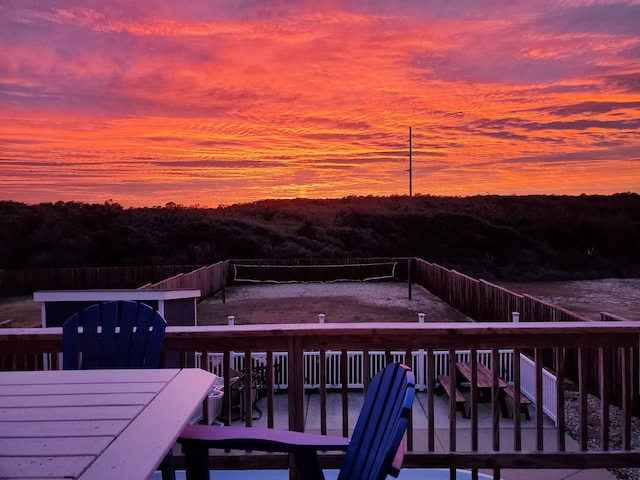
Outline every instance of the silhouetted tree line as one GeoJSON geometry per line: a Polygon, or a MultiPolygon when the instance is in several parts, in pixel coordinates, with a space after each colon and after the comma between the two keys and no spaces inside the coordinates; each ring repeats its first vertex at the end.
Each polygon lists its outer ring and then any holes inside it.
{"type": "Polygon", "coordinates": [[[220,260],[239,258],[326,258],[415,256],[484,279],[524,280],[578,279],[614,277],[640,277],[640,194],[624,193],[608,196],[503,196],[437,197],[433,196],[351,197],[322,200],[270,200],[213,208],[187,207],[170,203],[163,207],[143,208],[124,208],[117,203],[92,204],[65,202],[30,205],[14,202],[0,201],[0,269],[100,266],[193,264],[209,264],[220,260]]]}

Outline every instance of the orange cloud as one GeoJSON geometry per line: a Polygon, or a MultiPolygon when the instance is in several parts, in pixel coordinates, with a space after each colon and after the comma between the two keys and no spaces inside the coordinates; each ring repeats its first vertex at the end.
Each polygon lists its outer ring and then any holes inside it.
{"type": "Polygon", "coordinates": [[[413,126],[413,193],[452,195],[535,193],[611,193],[637,190],[640,183],[638,128],[640,124],[640,35],[631,27],[640,10],[632,1],[615,5],[542,2],[510,4],[501,9],[433,2],[389,6],[351,2],[268,4],[237,10],[225,2],[140,2],[119,5],[65,0],[55,5],[0,6],[0,118],[4,127],[0,130],[0,198],[28,202],[70,200],[103,202],[108,198],[126,205],[162,205],[167,202],[213,206],[266,198],[408,194],[408,126],[413,126]]]}

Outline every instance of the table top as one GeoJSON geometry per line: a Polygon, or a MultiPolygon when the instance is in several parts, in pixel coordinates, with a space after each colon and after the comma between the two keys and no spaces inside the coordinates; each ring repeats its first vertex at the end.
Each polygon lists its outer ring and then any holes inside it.
{"type": "MultiPolygon", "coordinates": [[[[476,383],[479,388],[492,388],[493,382],[493,372],[483,364],[478,362],[476,365],[477,374],[476,383]]],[[[472,372],[471,363],[464,362],[460,362],[455,364],[457,369],[468,381],[472,382],[472,372]]],[[[498,381],[498,388],[504,388],[509,385],[504,380],[499,378],[498,381]]]]}
{"type": "Polygon", "coordinates": [[[0,372],[0,478],[16,479],[41,477],[70,479],[127,478],[145,479],[151,476],[206,396],[217,377],[201,369],[160,369],[126,370],[82,370],[15,372],[0,372]]]}
{"type": "Polygon", "coordinates": [[[146,300],[172,300],[188,298],[199,298],[201,295],[201,290],[197,289],[109,289],[87,290],[62,290],[40,291],[34,292],[33,297],[34,302],[67,302],[71,301],[78,302],[83,302],[123,300],[143,301],[146,300]]]}

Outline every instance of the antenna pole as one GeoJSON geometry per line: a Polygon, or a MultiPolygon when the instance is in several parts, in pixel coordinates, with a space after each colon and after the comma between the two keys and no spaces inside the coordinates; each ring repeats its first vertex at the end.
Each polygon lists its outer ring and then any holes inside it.
{"type": "Polygon", "coordinates": [[[412,128],[410,125],[409,130],[409,197],[412,198],[412,128]]]}

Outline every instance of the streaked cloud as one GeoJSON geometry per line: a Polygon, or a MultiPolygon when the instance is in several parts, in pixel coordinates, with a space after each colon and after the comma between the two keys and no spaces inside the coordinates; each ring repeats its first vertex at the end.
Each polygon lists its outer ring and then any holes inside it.
{"type": "Polygon", "coordinates": [[[266,198],[408,194],[408,128],[413,127],[414,193],[454,195],[532,193],[569,194],[638,191],[640,180],[640,5],[635,1],[461,1],[409,0],[401,2],[351,0],[319,2],[289,0],[195,1],[54,0],[46,2],[10,0],[0,3],[0,163],[0,198],[28,202],[67,200],[103,202],[108,199],[127,205],[162,205],[168,202],[214,206],[266,198]]]}

